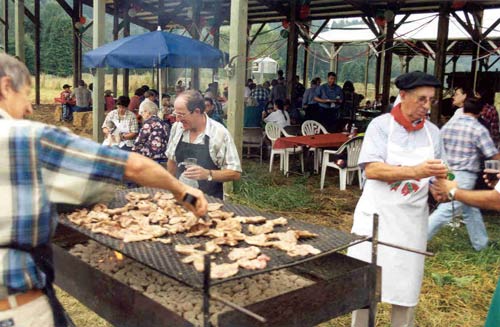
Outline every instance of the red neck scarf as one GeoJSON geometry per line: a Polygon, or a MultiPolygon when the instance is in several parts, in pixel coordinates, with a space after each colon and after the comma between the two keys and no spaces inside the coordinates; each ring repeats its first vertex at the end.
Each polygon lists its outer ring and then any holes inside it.
{"type": "Polygon", "coordinates": [[[408,132],[417,131],[423,128],[425,122],[425,118],[415,125],[406,118],[404,116],[401,109],[401,104],[399,103],[392,109],[391,114],[394,118],[396,122],[403,126],[408,132]]]}

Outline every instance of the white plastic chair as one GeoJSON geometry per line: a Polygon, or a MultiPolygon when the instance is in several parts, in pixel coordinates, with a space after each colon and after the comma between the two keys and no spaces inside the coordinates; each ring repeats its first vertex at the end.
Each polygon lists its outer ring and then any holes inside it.
{"type": "Polygon", "coordinates": [[[339,170],[340,190],[345,190],[347,179],[349,179],[349,185],[351,185],[355,173],[357,172],[360,189],[362,188],[362,180],[361,171],[358,165],[358,160],[363,140],[363,136],[358,136],[346,141],[337,151],[329,150],[323,151],[323,157],[321,173],[320,186],[321,191],[324,187],[324,184],[327,167],[332,167],[339,170]],[[330,156],[340,155],[343,151],[347,151],[347,163],[346,167],[342,168],[336,164],[335,160],[330,161],[330,156]]]}
{"type": "MultiPolygon", "coordinates": [[[[313,120],[307,120],[303,122],[301,127],[302,135],[311,135],[324,134],[328,134],[328,132],[324,126],[318,122],[313,120]]],[[[314,155],[314,170],[316,174],[319,170],[319,164],[321,160],[321,149],[315,148],[310,148],[309,151],[313,151],[314,155]]]]}
{"type": "Polygon", "coordinates": [[[276,140],[282,135],[282,130],[279,126],[274,123],[267,123],[265,127],[265,131],[266,135],[271,141],[271,152],[270,157],[269,172],[272,172],[272,167],[275,155],[280,155],[280,170],[287,174],[289,169],[289,156],[292,154],[299,154],[301,162],[301,170],[303,173],[304,169],[303,152],[301,146],[292,148],[278,149],[274,149],[274,144],[276,140]]]}

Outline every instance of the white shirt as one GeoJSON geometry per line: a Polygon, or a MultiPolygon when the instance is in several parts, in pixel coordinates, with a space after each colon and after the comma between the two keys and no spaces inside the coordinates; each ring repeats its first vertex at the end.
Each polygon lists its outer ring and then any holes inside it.
{"type": "Polygon", "coordinates": [[[271,122],[276,124],[281,128],[283,128],[290,125],[290,119],[288,113],[289,112],[279,110],[275,110],[277,111],[274,111],[266,117],[265,116],[264,121],[267,123],[271,122]]]}
{"type": "Polygon", "coordinates": [[[207,122],[206,124],[205,131],[199,135],[197,137],[193,142],[190,142],[190,130],[184,130],[182,123],[178,122],[173,124],[169,141],[167,146],[166,155],[168,159],[176,162],[175,152],[182,135],[182,141],[187,143],[198,144],[204,144],[205,134],[210,138],[209,148],[210,157],[216,165],[222,169],[226,169],[241,172],[242,170],[237,149],[229,131],[221,124],[211,119],[205,114],[207,122]]]}

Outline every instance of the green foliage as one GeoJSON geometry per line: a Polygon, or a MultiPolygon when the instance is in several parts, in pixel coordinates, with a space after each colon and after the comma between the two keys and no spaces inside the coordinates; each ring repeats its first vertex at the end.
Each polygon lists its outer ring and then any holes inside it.
{"type": "Polygon", "coordinates": [[[62,15],[58,15],[49,20],[42,28],[43,34],[43,49],[41,59],[43,69],[45,73],[63,76],[67,76],[72,74],[73,35],[73,31],[71,19],[69,17],[62,15]]]}

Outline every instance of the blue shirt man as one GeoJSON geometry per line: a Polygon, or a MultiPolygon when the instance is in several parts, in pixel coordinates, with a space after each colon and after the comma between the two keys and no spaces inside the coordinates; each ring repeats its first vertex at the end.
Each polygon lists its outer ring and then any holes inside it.
{"type": "Polygon", "coordinates": [[[336,74],[333,72],[328,72],[328,78],[327,83],[321,85],[315,89],[316,93],[314,100],[319,103],[319,107],[327,109],[334,109],[338,110],[342,104],[343,98],[343,92],[341,88],[336,83],[336,74]]]}

